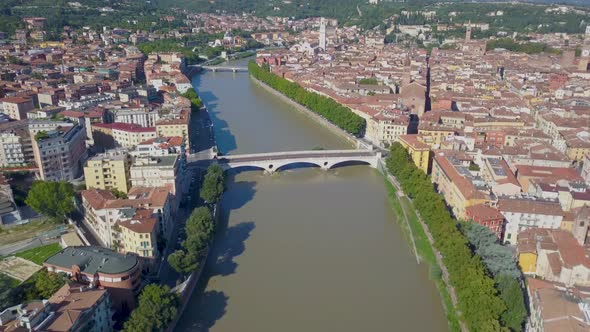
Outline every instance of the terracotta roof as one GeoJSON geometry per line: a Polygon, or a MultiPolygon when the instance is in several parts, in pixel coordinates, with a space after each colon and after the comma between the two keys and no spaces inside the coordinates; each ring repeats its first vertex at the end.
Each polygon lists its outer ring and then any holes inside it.
{"type": "Polygon", "coordinates": [[[130,219],[125,221],[119,222],[120,226],[124,227],[136,233],[152,233],[157,225],[158,220],[156,216],[152,210],[141,209],[136,211],[135,215],[130,219]]]}
{"type": "Polygon", "coordinates": [[[14,103],[17,104],[31,102],[31,99],[19,97],[8,97],[0,99],[0,102],[14,103]]]}
{"type": "Polygon", "coordinates": [[[555,216],[562,216],[563,212],[559,203],[558,202],[550,201],[515,198],[500,198],[498,201],[498,208],[502,213],[506,212],[510,212],[528,214],[550,215],[555,216]]]}
{"type": "Polygon", "coordinates": [[[503,219],[504,217],[497,209],[484,204],[476,204],[478,205],[473,205],[466,208],[466,215],[480,221],[483,220],[492,220],[503,219]]]}
{"type": "Polygon", "coordinates": [[[151,127],[143,127],[139,125],[135,124],[123,123],[112,123],[108,124],[100,123],[96,123],[91,125],[95,127],[116,130],[130,132],[155,132],[157,128],[151,127]]]}

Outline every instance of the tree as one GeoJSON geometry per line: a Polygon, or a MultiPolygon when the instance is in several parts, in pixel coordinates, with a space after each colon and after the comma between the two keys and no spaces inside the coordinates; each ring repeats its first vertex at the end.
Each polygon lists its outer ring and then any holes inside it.
{"type": "Polygon", "coordinates": [[[215,204],[219,201],[224,190],[224,184],[223,171],[218,164],[212,164],[208,169],[204,179],[202,187],[200,191],[200,197],[207,202],[215,204]]]}
{"type": "Polygon", "coordinates": [[[206,251],[215,231],[215,222],[211,212],[207,207],[200,207],[193,210],[186,223],[186,231],[187,237],[182,243],[183,250],[177,250],[168,257],[169,264],[178,272],[182,274],[189,273],[197,269],[201,260],[205,256],[206,251]]]}
{"type": "Polygon", "coordinates": [[[527,317],[527,310],[525,304],[522,288],[518,280],[511,277],[505,274],[502,274],[496,278],[497,289],[499,289],[500,295],[506,306],[506,310],[501,316],[501,321],[503,325],[509,328],[513,331],[523,331],[523,325],[527,317]]]}
{"type": "Polygon", "coordinates": [[[62,287],[65,285],[67,277],[63,274],[54,273],[48,272],[45,268],[39,272],[36,278],[35,283],[35,287],[38,293],[42,298],[46,299],[50,297],[62,287]]]}
{"type": "Polygon", "coordinates": [[[74,190],[72,184],[64,181],[55,182],[53,181],[34,181],[25,201],[25,203],[37,212],[55,220],[63,220],[67,214],[71,213],[75,209],[73,200],[74,194],[74,190]]]}
{"type": "Polygon", "coordinates": [[[127,194],[126,193],[114,188],[110,190],[116,198],[126,199],[127,198],[127,194]]]}
{"type": "Polygon", "coordinates": [[[178,273],[182,274],[186,274],[191,272],[195,270],[198,266],[198,261],[197,257],[193,254],[186,252],[182,250],[178,250],[168,256],[168,262],[172,268],[174,268],[178,273]]]}
{"type": "Polygon", "coordinates": [[[171,293],[169,287],[155,284],[150,284],[145,287],[139,297],[139,303],[137,307],[131,314],[130,318],[124,325],[123,332],[153,332],[164,331],[166,328],[175,317],[178,311],[178,307],[180,303],[177,293],[171,293]]]}

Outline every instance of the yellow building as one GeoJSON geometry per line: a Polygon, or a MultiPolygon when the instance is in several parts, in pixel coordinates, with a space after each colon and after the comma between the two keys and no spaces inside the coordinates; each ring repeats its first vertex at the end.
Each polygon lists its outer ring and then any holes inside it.
{"type": "Polygon", "coordinates": [[[115,150],[107,150],[104,154],[100,154],[88,160],[84,168],[84,172],[87,189],[97,189],[110,190],[115,189],[122,192],[127,193],[131,185],[130,175],[131,158],[126,149],[117,149],[115,150]]]}
{"type": "Polygon", "coordinates": [[[420,141],[420,136],[415,134],[410,134],[408,135],[403,135],[399,136],[399,141],[402,146],[407,150],[409,154],[416,166],[427,174],[428,174],[429,169],[430,153],[430,149],[428,145],[420,141]]]}
{"type": "Polygon", "coordinates": [[[518,259],[519,265],[523,273],[528,274],[535,274],[536,272],[537,256],[536,252],[525,252],[523,253],[519,253],[519,255],[518,259]]]}
{"type": "Polygon", "coordinates": [[[444,141],[448,138],[455,136],[455,129],[447,126],[430,125],[424,124],[420,124],[418,134],[424,138],[423,142],[429,145],[431,149],[438,149],[444,141]]]}
{"type": "Polygon", "coordinates": [[[559,132],[560,138],[564,141],[566,149],[565,154],[570,160],[579,162],[583,161],[585,155],[590,154],[590,132],[585,128],[579,128],[577,129],[563,130],[559,132]]]}
{"type": "Polygon", "coordinates": [[[473,183],[475,178],[471,173],[469,166],[472,158],[461,152],[457,151],[439,151],[434,154],[432,165],[431,179],[437,186],[438,191],[442,194],[446,202],[452,209],[454,216],[458,219],[463,220],[467,219],[466,209],[471,206],[475,205],[489,203],[491,199],[488,193],[479,190],[473,183]]]}
{"type": "Polygon", "coordinates": [[[190,110],[184,110],[180,113],[179,117],[161,120],[156,123],[156,132],[158,137],[182,137],[184,141],[187,151],[190,150],[190,135],[189,131],[190,115],[190,110]]]}
{"type": "Polygon", "coordinates": [[[159,231],[158,224],[158,218],[151,209],[139,209],[131,219],[119,222],[120,230],[120,238],[119,250],[125,253],[134,253],[146,259],[153,259],[159,256],[159,252],[157,247],[159,231]]]}

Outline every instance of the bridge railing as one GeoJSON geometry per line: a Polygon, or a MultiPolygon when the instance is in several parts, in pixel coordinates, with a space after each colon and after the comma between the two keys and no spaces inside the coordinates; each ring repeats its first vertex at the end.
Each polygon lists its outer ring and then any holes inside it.
{"type": "Polygon", "coordinates": [[[285,156],[310,155],[318,156],[327,155],[333,156],[334,155],[359,155],[372,156],[376,154],[376,151],[364,150],[352,150],[318,150],[296,151],[273,152],[265,153],[246,154],[234,155],[228,155],[220,156],[220,158],[233,159],[255,157],[281,157],[285,156]]]}

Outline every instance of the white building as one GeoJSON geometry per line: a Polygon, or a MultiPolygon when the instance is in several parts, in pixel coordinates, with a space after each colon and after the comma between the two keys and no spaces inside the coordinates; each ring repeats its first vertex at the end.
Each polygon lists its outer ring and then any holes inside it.
{"type": "Polygon", "coordinates": [[[123,109],[114,111],[115,113],[114,118],[114,122],[119,123],[135,124],[144,127],[155,127],[156,121],[160,120],[160,116],[157,110],[151,110],[144,108],[139,109],[123,109]]]}
{"type": "Polygon", "coordinates": [[[530,228],[537,228],[558,229],[560,228],[564,213],[561,208],[560,204],[556,201],[542,200],[534,198],[516,197],[503,197],[498,200],[498,209],[506,219],[506,223],[503,242],[507,244],[516,244],[517,239],[519,232],[523,231],[530,228]]]}

